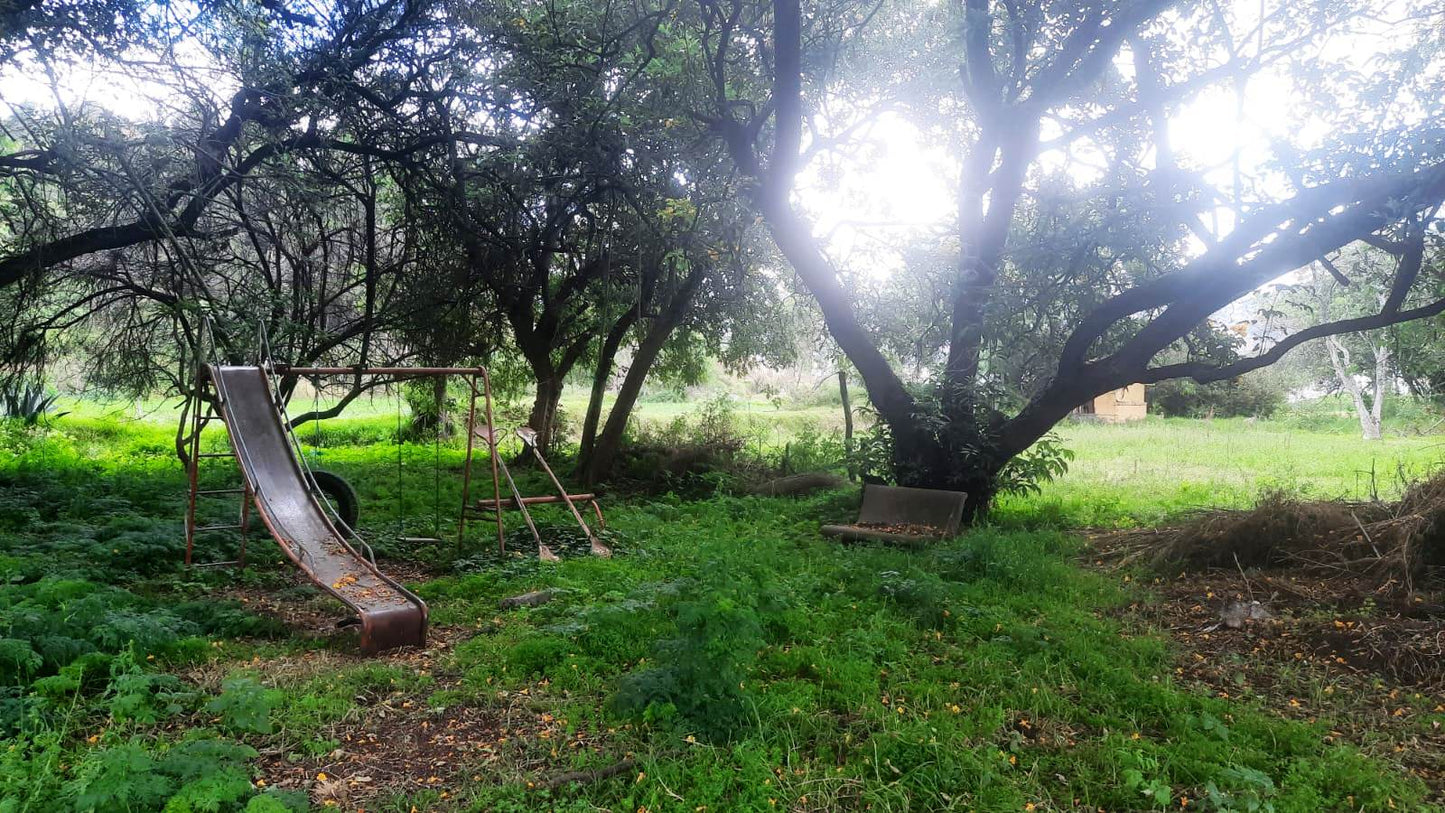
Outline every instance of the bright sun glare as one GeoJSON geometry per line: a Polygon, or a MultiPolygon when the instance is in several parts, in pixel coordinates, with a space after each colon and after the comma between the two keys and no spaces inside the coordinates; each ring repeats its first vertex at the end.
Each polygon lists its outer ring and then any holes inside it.
{"type": "MultiPolygon", "coordinates": [[[[817,162],[804,169],[796,193],[815,221],[814,229],[841,270],[865,280],[884,281],[903,264],[901,248],[911,240],[950,229],[955,217],[958,156],[928,139],[906,117],[885,112],[865,131],[871,149],[827,172],[817,162]]],[[[1282,178],[1270,178],[1265,168],[1282,140],[1298,147],[1310,147],[1328,132],[1323,122],[1299,103],[1283,70],[1275,67],[1252,75],[1242,90],[1218,86],[1195,97],[1172,114],[1167,131],[1180,164],[1200,173],[1204,181],[1229,193],[1236,172],[1281,195],[1286,191],[1282,178]]],[[[0,104],[68,105],[99,104],[126,118],[142,120],[168,114],[170,90],[165,84],[77,64],[61,75],[48,76],[32,67],[12,68],[0,76],[5,91],[0,104]]],[[[1040,156],[1040,165],[1049,170],[1064,169],[1081,184],[1097,178],[1097,149],[1085,140],[1066,154],[1057,150],[1040,156]]],[[[1323,48],[1330,58],[1345,55],[1363,67],[1383,49],[1390,30],[1386,27],[1334,39],[1323,48]]],[[[1234,213],[1221,206],[1205,219],[1219,232],[1228,232],[1234,213]]],[[[1122,73],[1132,73],[1127,52],[1115,60],[1122,73]]],[[[218,85],[213,91],[222,95],[232,89],[218,85]]]]}
{"type": "MultiPolygon", "coordinates": [[[[854,161],[836,178],[813,167],[800,178],[798,194],[815,219],[815,233],[825,238],[835,263],[855,275],[876,281],[886,280],[902,262],[900,247],[913,238],[946,230],[954,223],[958,161],[948,150],[927,140],[917,127],[898,115],[885,114],[867,131],[878,150],[867,161],[854,161]]],[[[1278,197],[1288,193],[1285,181],[1266,170],[1282,142],[1301,149],[1315,146],[1329,132],[1324,120],[1299,101],[1282,66],[1252,74],[1242,89],[1218,86],[1196,96],[1173,113],[1167,130],[1178,163],[1199,173],[1204,181],[1230,195],[1236,172],[1278,197]]],[[[1363,70],[1386,46],[1390,28],[1383,23],[1375,28],[1339,37],[1323,46],[1323,55],[1333,58],[1346,57],[1363,70]]],[[[1080,184],[1097,179],[1097,149],[1086,142],[1067,155],[1057,150],[1040,156],[1041,166],[1065,170],[1080,184]]],[[[1219,206],[1205,220],[1221,236],[1232,227],[1234,212],[1219,206]]],[[[1122,72],[1131,73],[1130,57],[1124,53],[1116,61],[1122,72]]]]}

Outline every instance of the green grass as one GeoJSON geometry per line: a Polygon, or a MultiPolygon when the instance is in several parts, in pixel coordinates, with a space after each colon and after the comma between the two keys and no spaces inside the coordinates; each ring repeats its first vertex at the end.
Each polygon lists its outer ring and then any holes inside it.
{"type": "Polygon", "coordinates": [[[1092,526],[1150,524],[1192,508],[1250,505],[1262,489],[1279,488],[1323,498],[1365,499],[1396,496],[1407,482],[1431,475],[1445,460],[1445,436],[1393,434],[1381,440],[1368,442],[1351,433],[1301,430],[1286,420],[1253,422],[1245,419],[1196,420],[1151,418],[1139,423],[1118,425],[1069,423],[1059,429],[1066,445],[1077,454],[1066,476],[1045,486],[1041,497],[1006,501],[1002,510],[1037,515],[1055,514],[1073,524],[1092,526]]]}
{"type": "MultiPolygon", "coordinates": [[[[566,599],[501,621],[457,651],[467,684],[494,692],[530,692],[530,706],[582,730],[616,729],[606,757],[573,758],[565,767],[596,766],[628,752],[639,755],[638,776],[558,795],[557,801],[581,809],[670,809],[678,797],[709,809],[1024,809],[1031,803],[1042,808],[1162,809],[1209,792],[1267,800],[1280,810],[1341,809],[1350,797],[1368,810],[1408,804],[1420,789],[1346,748],[1321,746],[1322,730],[1189,693],[1171,683],[1167,646],[1157,637],[1128,635],[1107,613],[1134,598],[1127,588],[1066,563],[1075,545],[1065,534],[982,529],[927,553],[836,546],[817,538],[816,521],[846,515],[852,507],[837,496],[806,502],[721,498],[704,503],[641,505],[619,513],[633,540],[630,555],[611,562],[578,560],[497,581],[492,575],[443,579],[423,588],[443,619],[464,623],[489,614],[496,597],[544,585],[566,587],[566,599]]],[[[535,802],[520,773],[505,774],[467,792],[479,809],[526,809],[535,802]]],[[[546,742],[516,743],[512,764],[546,757],[546,742]]]]}
{"type": "MultiPolygon", "coordinates": [[[[276,810],[305,803],[261,788],[279,782],[275,760],[305,768],[344,744],[348,728],[377,719],[378,711],[484,709],[493,727],[473,734],[491,749],[434,791],[397,788],[365,809],[566,810],[1094,810],[1188,809],[1287,811],[1425,809],[1420,782],[1348,745],[1326,744],[1329,724],[1288,721],[1255,702],[1205,696],[1175,682],[1168,640],[1118,620],[1120,608],[1149,598],[1144,589],[1072,564],[1078,545],[1066,526],[1151,522],[1194,506],[1247,503],[1261,487],[1283,485],[1327,495],[1368,493],[1355,473],[1373,468],[1381,491],[1391,487],[1398,464],[1421,474],[1440,457],[1431,437],[1398,437],[1373,445],[1339,432],[1286,431],[1281,423],[1154,421],[1132,426],[1066,425],[1062,433],[1077,455],[1072,471],[1035,498],[1007,500],[991,525],[922,553],[824,542],[817,524],[850,517],[857,497],[843,491],[798,501],[717,495],[702,501],[667,495],[607,503],[616,559],[574,558],[555,565],[485,555],[486,528],[462,548],[403,549],[394,538],[431,529],[433,446],[406,444],[400,482],[385,414],[329,423],[318,459],[354,480],[364,500],[362,531],[386,555],[420,561],[444,575],[414,585],[430,604],[437,635],[454,644],[422,663],[404,656],[361,661],[344,655],[345,640],[309,639],[216,593],[239,587],[308,605],[327,602],[294,586],[273,545],[257,542],[252,569],[185,572],[178,567],[184,479],[171,454],[172,429],[159,421],[124,422],[82,410],[46,431],[0,430],[0,679],[0,717],[10,735],[0,754],[0,811],[97,809],[276,810]],[[617,777],[548,791],[534,787],[564,771],[598,769],[629,758],[635,762],[617,777]],[[499,613],[497,599],[548,586],[560,595],[539,608],[499,613]]],[[[459,448],[442,447],[442,523],[459,500],[459,448]]]]}

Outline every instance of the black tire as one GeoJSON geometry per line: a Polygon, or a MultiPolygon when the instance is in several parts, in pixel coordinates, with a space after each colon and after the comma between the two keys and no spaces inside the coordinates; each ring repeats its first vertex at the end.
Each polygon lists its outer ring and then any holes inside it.
{"type": "Polygon", "coordinates": [[[345,524],[347,528],[338,528],[345,534],[348,528],[354,534],[359,517],[359,498],[353,487],[344,479],[338,475],[324,470],[313,470],[311,473],[317,487],[331,504],[340,520],[345,524]]]}

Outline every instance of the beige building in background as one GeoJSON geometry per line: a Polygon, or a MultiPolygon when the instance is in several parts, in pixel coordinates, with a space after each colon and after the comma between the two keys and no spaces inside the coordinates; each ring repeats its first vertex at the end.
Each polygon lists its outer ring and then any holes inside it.
{"type": "Polygon", "coordinates": [[[1114,423],[1141,420],[1147,416],[1146,386],[1142,384],[1131,384],[1126,387],[1103,394],[1077,408],[1074,414],[1082,416],[1090,416],[1103,422],[1114,423]]]}

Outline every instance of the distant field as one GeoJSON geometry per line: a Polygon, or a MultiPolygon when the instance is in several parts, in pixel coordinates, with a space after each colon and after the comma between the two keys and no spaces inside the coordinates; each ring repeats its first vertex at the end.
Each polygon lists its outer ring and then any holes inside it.
{"type": "MultiPolygon", "coordinates": [[[[1358,437],[1352,420],[1324,401],[1290,409],[1272,420],[1221,419],[1205,420],[1151,418],[1142,423],[1117,425],[1066,422],[1058,430],[1076,456],[1067,475],[1034,497],[1005,499],[1002,511],[1044,510],[1071,524],[1097,525],[1146,524],[1191,508],[1246,505],[1264,488],[1283,488],[1319,496],[1357,499],[1398,494],[1403,483],[1429,475],[1445,461],[1445,434],[1421,434],[1431,423],[1412,413],[1386,423],[1387,438],[1369,443],[1358,437]]],[[[778,448],[810,428],[823,433],[841,433],[843,421],[839,405],[802,406],[786,403],[779,407],[765,400],[734,398],[730,407],[750,448],[778,448]]],[[[72,422],[108,418],[169,427],[178,414],[174,402],[152,399],[139,404],[70,400],[60,408],[72,411],[72,422]]],[[[382,394],[355,402],[341,419],[326,422],[327,431],[379,440],[393,430],[397,406],[394,397],[382,394]]],[[[659,428],[680,418],[694,420],[706,407],[706,400],[644,401],[634,411],[635,422],[659,428]]],[[[563,397],[563,414],[575,434],[586,407],[585,393],[575,387],[563,397]]],[[[512,404],[511,420],[523,420],[526,404],[512,404]]],[[[309,399],[296,409],[311,407],[309,399]]]]}
{"type": "Polygon", "coordinates": [[[1445,461],[1445,435],[1399,435],[1368,443],[1355,434],[1303,429],[1284,421],[1153,419],[1137,424],[1115,425],[1069,423],[1059,430],[1076,456],[1067,475],[1046,487],[1039,497],[1009,501],[1007,509],[1027,502],[1031,507],[1057,511],[1073,521],[1096,525],[1147,524],[1178,511],[1208,506],[1236,506],[1250,503],[1261,490],[1276,487],[1323,497],[1367,499],[1376,494],[1386,497],[1397,494],[1403,483],[1429,475],[1445,461]]]}
{"type": "MultiPolygon", "coordinates": [[[[1005,500],[1004,511],[1018,507],[1055,512],[1068,522],[1090,525],[1146,524],[1182,511],[1201,507],[1247,505],[1264,489],[1281,488],[1317,496],[1362,499],[1396,496],[1404,483],[1430,475],[1445,461],[1445,434],[1421,434],[1414,429],[1425,426],[1412,415],[1387,424],[1387,437],[1379,441],[1362,441],[1351,418],[1341,416],[1324,402],[1287,411],[1274,420],[1153,418],[1134,424],[1065,423],[1057,430],[1075,455],[1069,473],[1034,497],[1005,500]]],[[[751,436],[768,445],[782,445],[804,426],[814,426],[825,432],[841,432],[842,416],[837,405],[779,409],[765,402],[737,401],[734,411],[751,436]]],[[[699,402],[639,403],[636,420],[659,425],[702,409],[699,402]]],[[[580,415],[586,403],[578,401],[572,415],[580,415]]]]}

